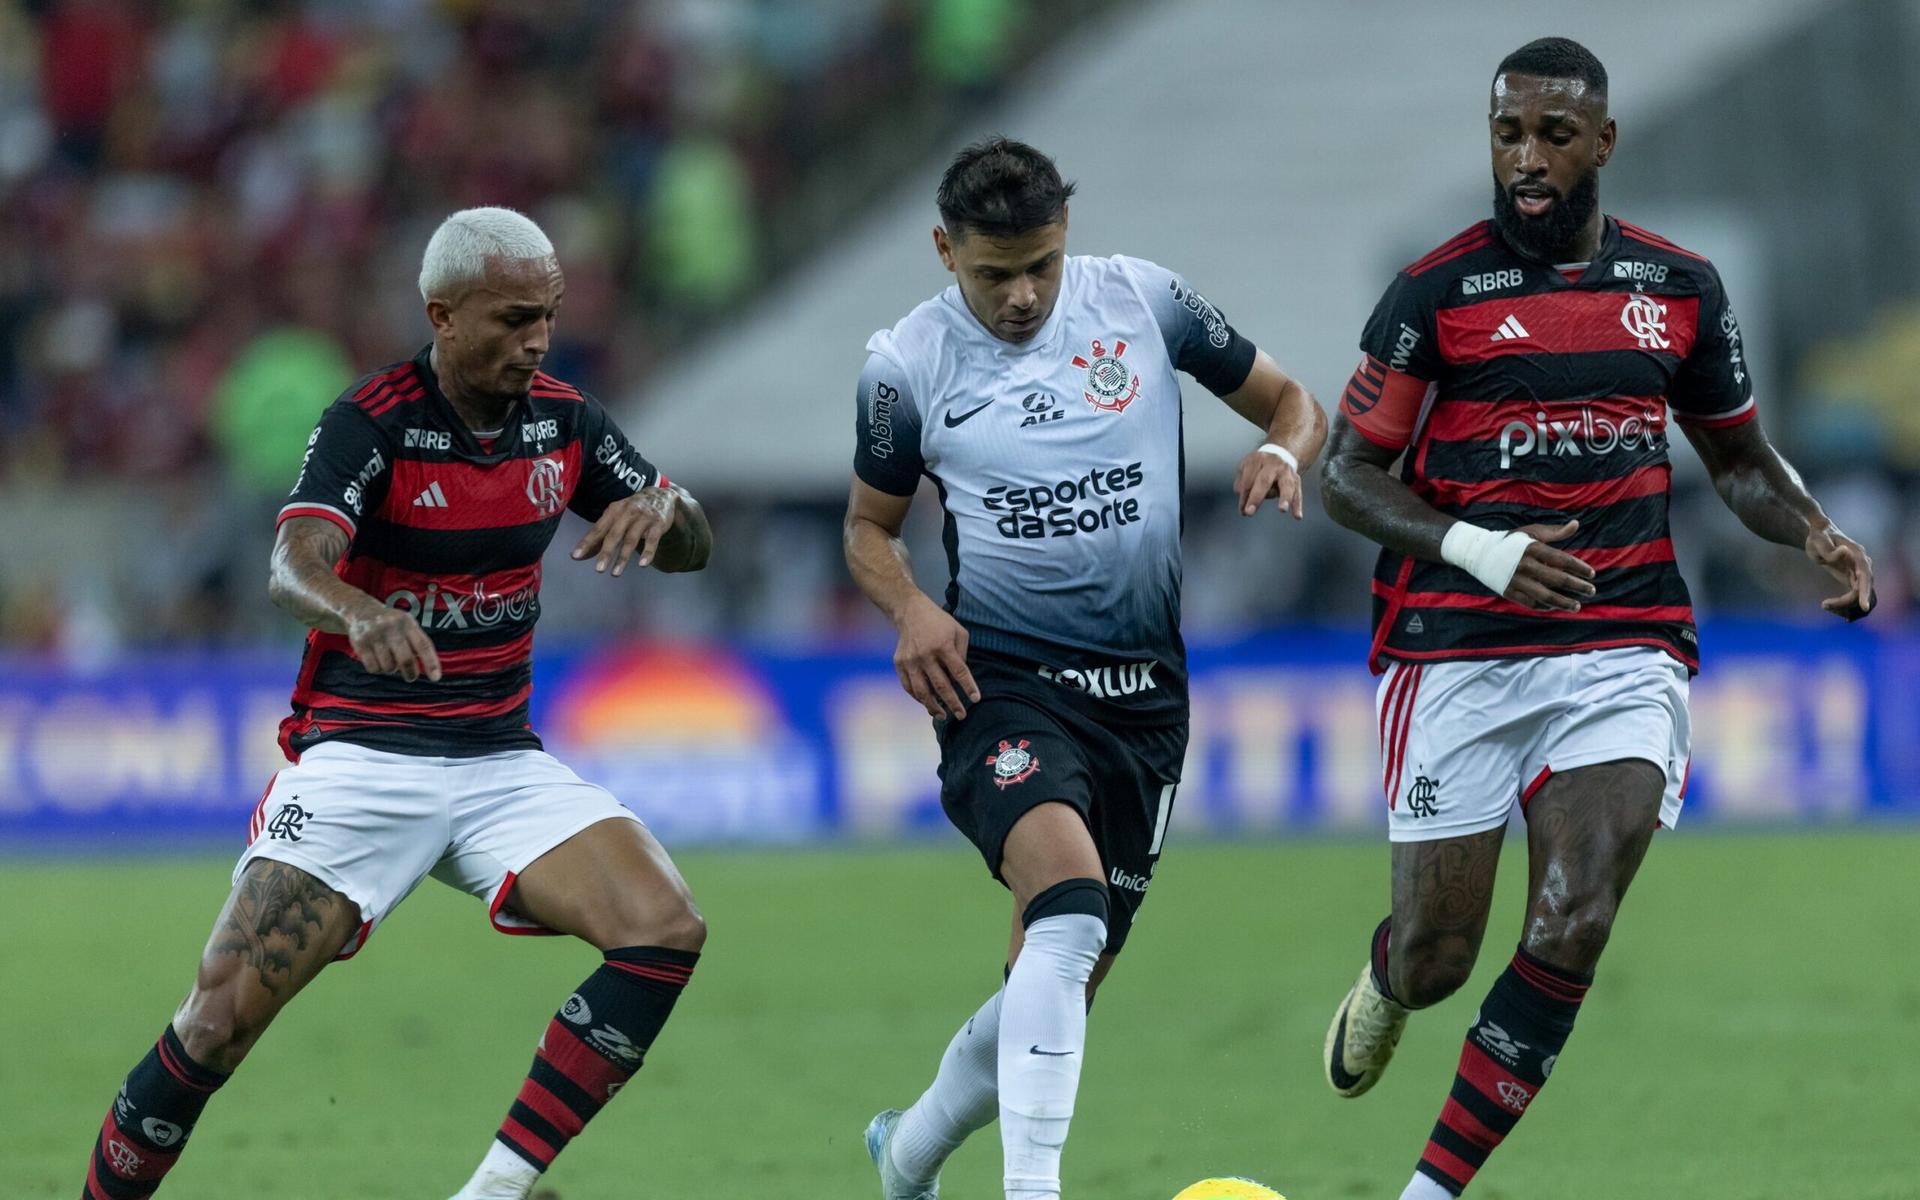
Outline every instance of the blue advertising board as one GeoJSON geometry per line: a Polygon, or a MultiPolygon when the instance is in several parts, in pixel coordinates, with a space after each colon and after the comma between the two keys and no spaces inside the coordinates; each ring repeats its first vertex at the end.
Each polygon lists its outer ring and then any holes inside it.
{"type": "MultiPolygon", "coordinates": [[[[943,828],[934,782],[935,747],[926,715],[900,691],[885,647],[784,650],[721,645],[640,644],[545,650],[537,657],[534,720],[552,752],[629,803],[670,843],[900,837],[943,828]]],[[[188,840],[243,839],[253,804],[282,759],[274,738],[293,676],[297,650],[139,655],[87,670],[21,657],[0,658],[0,848],[17,851],[55,844],[136,847],[188,840]]],[[[1721,623],[1703,629],[1706,669],[1693,683],[1694,757],[1685,824],[1693,822],[1822,822],[1920,816],[1920,629],[1721,623]]],[[[1361,664],[1365,639],[1357,632],[1296,629],[1192,647],[1194,730],[1175,829],[1224,836],[1380,828],[1384,821],[1371,677],[1361,664]]]]}

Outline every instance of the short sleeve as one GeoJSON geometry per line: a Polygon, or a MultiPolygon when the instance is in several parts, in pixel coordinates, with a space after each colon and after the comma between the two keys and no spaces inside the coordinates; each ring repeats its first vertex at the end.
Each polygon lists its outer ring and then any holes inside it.
{"type": "Polygon", "coordinates": [[[1176,368],[1191,375],[1217,397],[1237,391],[1249,378],[1257,348],[1233,328],[1222,312],[1175,272],[1143,259],[1123,258],[1122,262],[1139,283],[1163,337],[1169,357],[1176,368]]]}
{"type": "Polygon", "coordinates": [[[651,486],[665,486],[666,477],[633,446],[597,399],[582,393],[584,409],[580,438],[582,457],[582,477],[568,506],[571,510],[589,521],[597,521],[608,506],[651,486]]]}
{"type": "Polygon", "coordinates": [[[1751,378],[1745,360],[1739,324],[1716,272],[1701,293],[1697,333],[1692,347],[1670,385],[1668,399],[1677,421],[1696,426],[1725,427],[1742,423],[1755,415],[1751,378]]]}
{"type": "Polygon", "coordinates": [[[391,454],[384,431],[361,409],[348,401],[338,401],[325,410],[310,437],[300,472],[287,502],[280,511],[276,525],[297,517],[314,517],[335,523],[353,539],[363,515],[383,498],[391,475],[391,454]]]}
{"type": "Polygon", "coordinates": [[[1438,377],[1441,367],[1435,344],[1431,307],[1412,277],[1402,271],[1380,299],[1363,329],[1360,346],[1364,353],[1379,361],[1387,371],[1430,382],[1438,377]]]}
{"type": "Polygon", "coordinates": [[[871,353],[859,378],[856,395],[856,429],[855,476],[876,489],[895,496],[912,496],[925,467],[920,445],[921,425],[919,413],[902,370],[883,354],[871,353]]]}

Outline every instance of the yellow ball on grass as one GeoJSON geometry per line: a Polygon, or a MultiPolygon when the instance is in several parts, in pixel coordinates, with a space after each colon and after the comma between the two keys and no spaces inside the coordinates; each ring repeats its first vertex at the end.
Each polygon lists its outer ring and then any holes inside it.
{"type": "Polygon", "coordinates": [[[1172,1200],[1286,1200],[1280,1193],[1251,1180],[1234,1177],[1202,1180],[1186,1188],[1176,1195],[1172,1200]]]}

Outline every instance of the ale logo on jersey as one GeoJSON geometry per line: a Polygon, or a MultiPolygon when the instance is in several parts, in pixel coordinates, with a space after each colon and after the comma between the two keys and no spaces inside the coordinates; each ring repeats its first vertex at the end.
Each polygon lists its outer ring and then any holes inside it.
{"type": "Polygon", "coordinates": [[[532,461],[526,488],[526,495],[537,511],[544,516],[552,516],[560,511],[565,502],[564,469],[560,460],[553,458],[540,458],[532,461]]]}
{"type": "Polygon", "coordinates": [[[1633,336],[1641,349],[1669,349],[1672,341],[1666,336],[1666,319],[1667,307],[1646,294],[1635,294],[1629,297],[1621,313],[1621,324],[1633,336]]]}
{"type": "Polygon", "coordinates": [[[1127,348],[1125,340],[1116,340],[1110,353],[1101,339],[1096,338],[1090,342],[1090,356],[1077,354],[1071,359],[1072,364],[1087,371],[1082,397],[1097,411],[1121,413],[1137,398],[1141,384],[1140,378],[1122,361],[1127,348]]]}
{"type": "Polygon", "coordinates": [[[1002,790],[1026,780],[1039,771],[1040,765],[1036,757],[1029,751],[1030,742],[1024,738],[1016,743],[1003,739],[998,744],[997,752],[987,757],[984,762],[993,769],[993,783],[1002,790]]]}

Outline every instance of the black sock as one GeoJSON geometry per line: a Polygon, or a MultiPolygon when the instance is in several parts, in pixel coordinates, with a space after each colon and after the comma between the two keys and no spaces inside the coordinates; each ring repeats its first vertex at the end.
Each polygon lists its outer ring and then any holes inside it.
{"type": "Polygon", "coordinates": [[[1466,1038],[1452,1090],[1417,1168],[1457,1197],[1492,1152],[1517,1123],[1548,1078],[1571,1031],[1593,976],[1552,966],[1520,949],[1488,994],[1466,1038]]]}
{"type": "Polygon", "coordinates": [[[193,1062],[170,1024],[152,1050],[130,1072],[104,1121],[92,1155],[83,1200],[139,1200],[152,1195],[177,1160],[206,1103],[229,1076],[193,1062]]]}
{"type": "Polygon", "coordinates": [[[1390,915],[1377,926],[1370,943],[1370,959],[1372,978],[1377,990],[1386,998],[1403,1007],[1408,1007],[1393,993],[1389,981],[1389,947],[1392,919],[1390,915]]]}
{"type": "Polygon", "coordinates": [[[542,1172],[642,1064],[645,1055],[665,1023],[699,959],[699,953],[658,947],[631,947],[607,951],[604,964],[586,979],[549,1023],[528,1076],[495,1138],[542,1172]]]}

